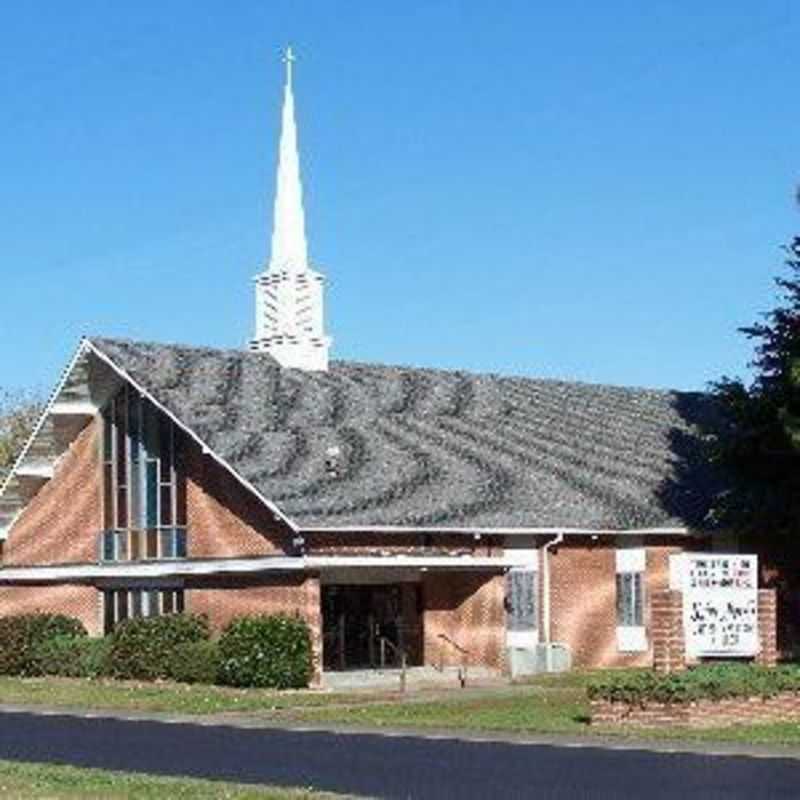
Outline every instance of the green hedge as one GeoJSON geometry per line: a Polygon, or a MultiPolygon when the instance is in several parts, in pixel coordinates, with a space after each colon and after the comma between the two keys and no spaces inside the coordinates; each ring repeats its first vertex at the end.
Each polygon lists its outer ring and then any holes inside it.
{"type": "Polygon", "coordinates": [[[680,673],[661,674],[651,671],[621,672],[593,680],[587,688],[589,698],[639,705],[649,702],[674,703],[684,703],[702,699],[717,699],[748,696],[769,697],[785,691],[800,692],[800,668],[792,666],[771,668],[742,664],[702,665],[680,673]]]}
{"type": "Polygon", "coordinates": [[[210,636],[208,619],[204,615],[173,614],[165,616],[129,619],[119,623],[111,635],[108,662],[108,673],[115,678],[150,680],[170,677],[170,657],[179,646],[192,642],[207,641],[210,636]]]}
{"type": "Polygon", "coordinates": [[[219,641],[220,660],[219,681],[230,686],[286,689],[307,687],[313,673],[311,637],[307,624],[301,619],[282,616],[254,616],[235,619],[224,630],[219,641]]]}
{"type": "Polygon", "coordinates": [[[108,663],[111,643],[109,639],[94,639],[86,637],[74,637],[60,635],[40,642],[33,648],[31,662],[31,674],[81,678],[97,678],[106,675],[108,671],[108,663]]]}
{"type": "Polygon", "coordinates": [[[37,667],[34,663],[34,652],[39,645],[57,637],[73,638],[82,638],[87,636],[87,631],[81,622],[74,618],[59,614],[34,613],[30,614],[0,617],[0,675],[25,675],[36,674],[37,667]]]}
{"type": "Polygon", "coordinates": [[[201,641],[184,642],[176,646],[169,655],[167,667],[168,675],[172,680],[185,683],[215,684],[218,678],[221,660],[218,644],[213,641],[201,641]]]}

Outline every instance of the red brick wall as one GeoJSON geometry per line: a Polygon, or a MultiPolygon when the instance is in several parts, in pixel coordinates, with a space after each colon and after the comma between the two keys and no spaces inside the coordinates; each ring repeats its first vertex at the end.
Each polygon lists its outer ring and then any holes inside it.
{"type": "Polygon", "coordinates": [[[100,614],[100,594],[95,588],[90,586],[65,584],[67,585],[27,586],[0,586],[0,616],[38,612],[59,613],[79,618],[91,635],[101,635],[100,614]]]}
{"type": "Polygon", "coordinates": [[[760,589],[758,593],[758,628],[760,644],[760,651],[756,659],[757,663],[766,666],[776,666],[778,659],[777,632],[777,598],[775,589],[760,589]]]}
{"type": "Polygon", "coordinates": [[[680,548],[666,545],[650,546],[646,547],[645,608],[644,622],[648,633],[649,650],[641,653],[626,653],[618,651],[616,633],[616,569],[615,546],[607,541],[601,541],[596,544],[567,542],[559,546],[555,553],[550,552],[551,608],[551,641],[567,644],[571,648],[574,667],[646,666],[652,664],[651,623],[650,599],[655,592],[669,587],[669,554],[680,552],[680,548]]]}
{"type": "Polygon", "coordinates": [[[591,724],[596,725],[623,725],[627,727],[642,728],[682,725],[694,728],[710,728],[721,726],[767,722],[800,721],[800,696],[792,691],[766,698],[756,697],[728,698],[717,700],[704,700],[688,703],[646,703],[641,706],[595,699],[591,703],[591,724]]]}
{"type": "Polygon", "coordinates": [[[668,673],[686,669],[685,647],[683,625],[683,601],[681,592],[662,589],[653,593],[651,599],[651,645],[653,649],[653,666],[656,671],[668,673]]]}
{"type": "Polygon", "coordinates": [[[99,464],[99,425],[93,421],[84,429],[60,460],[53,478],[41,487],[11,530],[4,550],[4,564],[16,566],[90,562],[97,559],[97,537],[102,527],[102,488],[99,464]]]}
{"type": "Polygon", "coordinates": [[[480,665],[499,670],[505,670],[505,615],[503,604],[505,589],[505,576],[468,573],[426,573],[423,579],[423,610],[424,660],[426,664],[453,666],[461,666],[465,659],[468,665],[480,665]],[[470,652],[464,657],[456,648],[442,639],[440,633],[470,652]]]}
{"type": "Polygon", "coordinates": [[[186,610],[191,613],[206,614],[215,630],[221,630],[236,616],[267,614],[282,614],[290,616],[299,616],[306,620],[311,630],[317,672],[321,664],[321,626],[320,582],[317,576],[287,574],[274,577],[214,577],[186,579],[186,610]]]}
{"type": "Polygon", "coordinates": [[[240,556],[262,556],[287,551],[291,545],[291,532],[282,522],[276,522],[271,512],[222,467],[210,457],[203,455],[196,444],[189,442],[187,456],[187,491],[188,553],[190,558],[220,558],[240,556]]]}

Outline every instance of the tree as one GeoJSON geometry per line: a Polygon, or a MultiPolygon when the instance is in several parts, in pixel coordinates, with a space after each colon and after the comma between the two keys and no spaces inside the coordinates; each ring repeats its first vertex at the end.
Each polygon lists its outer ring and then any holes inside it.
{"type": "Polygon", "coordinates": [[[39,397],[33,392],[12,392],[0,389],[0,480],[2,480],[14,464],[31,433],[41,412],[42,403],[39,397]]]}
{"type": "Polygon", "coordinates": [[[739,330],[755,343],[755,355],[751,365],[757,372],[749,387],[741,381],[724,378],[713,386],[714,391],[727,413],[727,426],[714,439],[714,456],[736,479],[735,486],[718,497],[713,512],[720,523],[743,533],[800,533],[800,237],[796,237],[785,249],[788,276],[775,279],[780,293],[777,307],[763,315],[763,320],[739,330]]]}

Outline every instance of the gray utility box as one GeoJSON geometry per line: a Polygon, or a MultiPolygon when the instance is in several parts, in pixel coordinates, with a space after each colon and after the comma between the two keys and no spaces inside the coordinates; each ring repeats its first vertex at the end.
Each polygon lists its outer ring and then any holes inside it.
{"type": "Polygon", "coordinates": [[[530,648],[509,647],[507,652],[510,671],[512,678],[524,677],[530,675],[551,672],[563,672],[571,670],[571,653],[567,645],[559,643],[543,643],[530,648]]]}

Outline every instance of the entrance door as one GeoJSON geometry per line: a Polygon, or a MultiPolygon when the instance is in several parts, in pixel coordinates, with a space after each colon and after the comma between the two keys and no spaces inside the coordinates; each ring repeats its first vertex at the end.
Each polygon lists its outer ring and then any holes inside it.
{"type": "Polygon", "coordinates": [[[417,620],[406,619],[417,604],[410,607],[408,592],[416,593],[415,586],[407,584],[382,584],[378,585],[331,585],[322,587],[323,655],[323,668],[327,670],[378,668],[400,666],[400,652],[407,652],[406,631],[417,620]]]}

